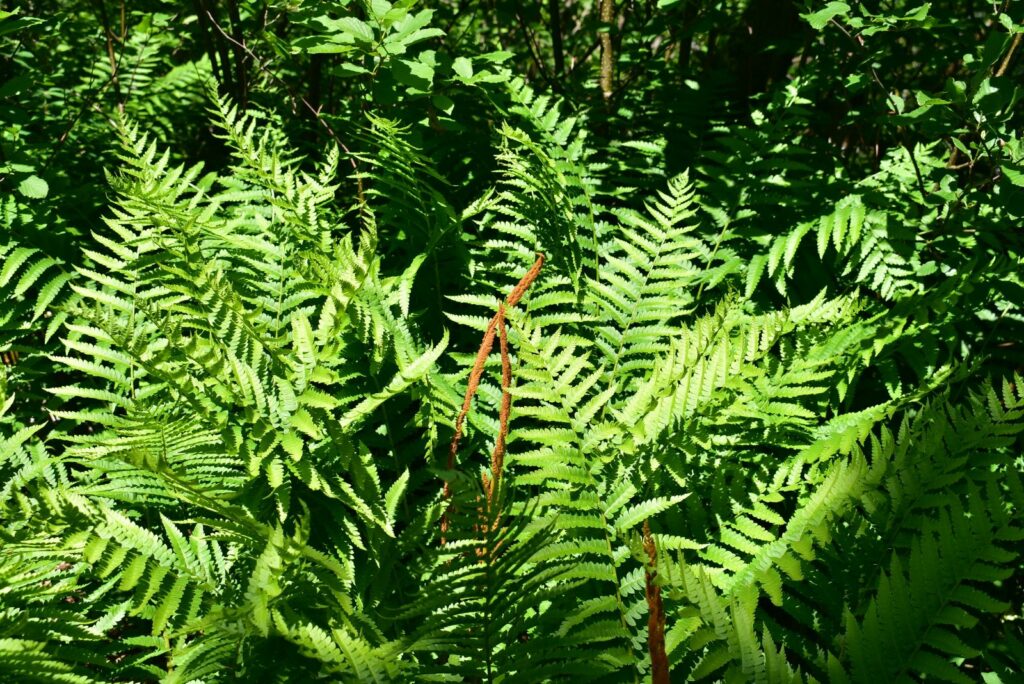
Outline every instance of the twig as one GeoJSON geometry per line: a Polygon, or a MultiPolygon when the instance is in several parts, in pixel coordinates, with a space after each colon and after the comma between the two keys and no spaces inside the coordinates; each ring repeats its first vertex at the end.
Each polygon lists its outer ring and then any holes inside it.
{"type": "Polygon", "coordinates": [[[600,41],[594,41],[590,46],[578,59],[573,56],[573,64],[570,68],[567,76],[571,78],[577,70],[589,62],[590,56],[600,47],[600,41]]]}
{"type": "Polygon", "coordinates": [[[48,169],[59,149],[65,142],[84,114],[111,86],[115,80],[125,53],[126,40],[122,40],[116,63],[105,83],[87,99],[83,103],[67,127],[58,137],[56,142],[42,167],[43,172],[48,169]]]}
{"type": "MultiPolygon", "coordinates": [[[[1013,57],[1022,40],[1024,33],[1017,33],[1012,40],[1010,47],[1000,64],[994,72],[994,77],[1000,77],[1004,76],[1010,65],[1013,57]]],[[[946,165],[946,168],[953,170],[963,168],[966,166],[973,166],[973,161],[966,164],[958,164],[960,151],[954,146],[946,165]]]]}
{"type": "Polygon", "coordinates": [[[139,51],[135,64],[131,71],[131,77],[128,83],[125,95],[125,102],[131,98],[134,88],[137,74],[139,73],[139,69],[153,36],[153,31],[149,31],[146,36],[146,39],[139,51]]]}
{"type": "Polygon", "coordinates": [[[197,24],[207,51],[213,72],[221,71],[222,84],[229,87],[231,82],[231,74],[227,56],[227,48],[212,39],[207,24],[206,16],[208,13],[203,0],[193,0],[197,19],[197,24]]]}
{"type": "MultiPolygon", "coordinates": [[[[643,74],[645,67],[640,64],[631,69],[625,77],[619,79],[619,84],[612,94],[612,99],[618,99],[621,93],[625,92],[628,87],[638,78],[643,74]]],[[[670,43],[666,41],[663,48],[661,45],[656,45],[651,48],[650,57],[652,61],[660,58],[659,52],[667,55],[671,47],[670,43]]]]}
{"type": "MultiPolygon", "coordinates": [[[[119,60],[115,55],[114,44],[115,35],[113,30],[110,25],[109,16],[106,9],[105,0],[96,0],[99,18],[102,24],[106,40],[106,46],[108,58],[111,69],[111,79],[114,89],[116,97],[119,102],[119,109],[123,111],[123,104],[118,76],[119,60]]],[[[120,38],[123,50],[125,36],[123,32],[120,38]]]]}
{"type": "Polygon", "coordinates": [[[1024,33],[1016,33],[1013,39],[1009,50],[995,73],[995,77],[1003,77],[1009,67],[1013,57],[1022,40],[1024,37],[1024,33]]]}

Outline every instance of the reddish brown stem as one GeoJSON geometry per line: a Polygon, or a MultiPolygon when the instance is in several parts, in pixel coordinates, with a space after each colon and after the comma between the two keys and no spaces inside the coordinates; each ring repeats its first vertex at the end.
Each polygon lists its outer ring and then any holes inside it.
{"type": "Polygon", "coordinates": [[[492,472],[493,486],[497,486],[502,474],[511,403],[510,387],[511,381],[511,368],[508,348],[507,333],[505,319],[505,306],[503,302],[499,305],[498,320],[498,331],[499,335],[502,370],[502,394],[499,412],[499,429],[492,457],[492,472]]]}
{"type": "Polygon", "coordinates": [[[450,469],[454,468],[458,449],[461,439],[464,422],[470,410],[472,399],[477,392],[487,358],[493,346],[495,328],[499,317],[495,316],[489,323],[485,331],[484,336],[473,365],[471,369],[463,404],[455,424],[455,433],[451,442],[447,467],[450,469]]]}
{"type": "Polygon", "coordinates": [[[528,289],[536,279],[545,261],[545,255],[541,253],[537,253],[537,258],[534,264],[510,293],[506,301],[508,307],[515,307],[528,289]]]}
{"type": "MultiPolygon", "coordinates": [[[[505,320],[506,308],[516,306],[537,277],[543,265],[545,258],[543,254],[538,253],[536,261],[509,294],[487,326],[478,352],[471,369],[463,404],[455,423],[455,430],[450,447],[447,465],[449,471],[455,468],[465,421],[471,408],[473,398],[477,392],[487,359],[493,347],[496,331],[500,334],[500,344],[502,364],[502,397],[499,416],[499,432],[492,458],[492,478],[490,482],[485,478],[484,483],[489,500],[502,470],[510,412],[511,399],[510,395],[511,373],[505,320]]],[[[445,513],[441,519],[442,545],[448,528],[448,517],[445,513]]],[[[446,500],[451,496],[451,483],[446,481],[442,494],[446,500]]]]}
{"type": "Polygon", "coordinates": [[[647,603],[649,608],[648,625],[648,644],[651,661],[651,678],[652,684],[670,684],[669,667],[665,643],[665,613],[660,588],[656,583],[657,573],[657,557],[655,543],[647,520],[643,527],[643,545],[650,561],[645,569],[645,591],[647,603]]]}
{"type": "MultiPolygon", "coordinates": [[[[497,314],[489,323],[485,331],[483,339],[471,370],[463,404],[455,424],[455,431],[450,447],[447,465],[449,472],[455,468],[458,449],[461,440],[464,422],[469,412],[473,398],[477,392],[487,358],[493,346],[495,328],[497,324],[497,314]]],[[[448,528],[448,518],[446,512],[441,519],[442,545],[444,541],[444,536],[448,528]]],[[[448,499],[451,495],[451,482],[446,481],[443,488],[443,498],[448,499]]]]}

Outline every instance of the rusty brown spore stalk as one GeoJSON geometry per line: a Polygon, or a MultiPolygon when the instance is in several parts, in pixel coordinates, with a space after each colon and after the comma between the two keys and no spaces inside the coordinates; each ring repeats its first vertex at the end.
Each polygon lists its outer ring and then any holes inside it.
{"type": "Polygon", "coordinates": [[[655,543],[647,520],[643,527],[643,546],[649,561],[645,571],[645,594],[649,610],[648,619],[648,644],[651,661],[651,684],[666,684],[670,682],[668,661],[665,642],[665,613],[661,595],[661,589],[656,582],[657,574],[657,557],[655,543]]]}
{"type": "MultiPolygon", "coordinates": [[[[511,400],[510,392],[511,374],[507,337],[506,310],[517,305],[539,274],[546,257],[538,252],[536,261],[509,294],[504,302],[500,302],[497,312],[486,327],[480,347],[471,369],[463,404],[455,423],[455,430],[449,452],[447,467],[449,471],[454,470],[465,421],[471,408],[472,400],[478,389],[486,361],[491,352],[496,334],[499,338],[502,369],[502,395],[499,413],[499,430],[491,460],[491,478],[483,481],[489,504],[502,473],[510,412],[511,400]]],[[[442,544],[448,528],[447,512],[441,520],[442,544]]],[[[451,494],[450,482],[446,482],[443,491],[443,498],[448,499],[451,494]]]]}

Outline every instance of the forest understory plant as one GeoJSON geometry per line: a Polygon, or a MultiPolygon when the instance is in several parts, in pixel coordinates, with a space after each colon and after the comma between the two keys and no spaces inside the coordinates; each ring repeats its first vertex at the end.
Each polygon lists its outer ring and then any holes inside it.
{"type": "Polygon", "coordinates": [[[208,3],[30,1],[0,11],[0,572],[0,680],[7,682],[673,682],[1014,682],[1024,670],[1024,348],[1024,149],[1021,142],[1021,3],[705,0],[393,3],[383,0],[208,3]]]}

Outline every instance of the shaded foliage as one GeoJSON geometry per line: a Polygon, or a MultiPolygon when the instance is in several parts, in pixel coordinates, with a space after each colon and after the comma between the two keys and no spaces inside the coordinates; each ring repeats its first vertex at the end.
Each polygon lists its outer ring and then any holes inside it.
{"type": "Polygon", "coordinates": [[[385,0],[136,2],[47,0],[0,9],[0,680],[16,682],[439,681],[1010,682],[1024,667],[1021,582],[1024,287],[1022,280],[1021,3],[716,0],[389,3],[385,0]]]}

